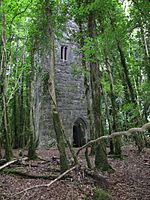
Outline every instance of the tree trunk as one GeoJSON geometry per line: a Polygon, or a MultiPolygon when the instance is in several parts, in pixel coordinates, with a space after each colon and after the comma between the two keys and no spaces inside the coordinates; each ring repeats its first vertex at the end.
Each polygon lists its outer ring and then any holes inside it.
{"type": "MultiPolygon", "coordinates": [[[[30,121],[29,122],[29,143],[28,154],[28,158],[32,160],[37,158],[36,151],[36,139],[34,130],[33,119],[33,96],[32,98],[33,91],[32,93],[33,86],[34,70],[34,52],[32,49],[31,54],[31,68],[32,68],[30,76],[29,85],[29,101],[30,105],[29,116],[30,121]]],[[[33,46],[32,48],[34,48],[33,46]]],[[[34,44],[33,45],[34,47],[34,44]]]]}
{"type": "Polygon", "coordinates": [[[149,38],[148,36],[148,39],[145,37],[147,37],[144,30],[142,19],[141,18],[140,25],[141,29],[140,27],[141,33],[141,38],[143,45],[144,56],[145,54],[144,58],[145,56],[145,68],[147,75],[147,79],[150,85],[150,55],[148,43],[147,41],[148,41],[149,38]]]}
{"type": "Polygon", "coordinates": [[[54,82],[55,76],[55,54],[54,39],[53,24],[54,26],[52,19],[53,18],[52,7],[53,5],[49,2],[45,2],[45,9],[47,17],[48,23],[48,29],[47,33],[48,41],[50,42],[49,57],[50,55],[49,66],[49,84],[48,86],[51,99],[51,105],[53,120],[55,132],[56,133],[57,145],[59,151],[60,159],[60,164],[61,172],[63,172],[67,170],[68,168],[68,162],[65,148],[66,149],[64,137],[64,131],[61,119],[58,111],[56,99],[55,86],[55,80],[54,82]]]}
{"type": "MultiPolygon", "coordinates": [[[[101,96],[100,91],[101,93],[100,86],[100,74],[98,62],[96,56],[94,52],[93,54],[91,54],[90,69],[90,78],[92,94],[92,106],[94,119],[95,131],[95,137],[97,138],[103,135],[102,121],[101,110],[101,96]]],[[[107,158],[105,143],[101,141],[96,144],[95,157],[95,167],[103,171],[108,170],[110,167],[108,163],[107,158]]],[[[95,41],[96,31],[95,17],[93,12],[90,12],[88,18],[88,29],[89,35],[94,44],[95,41]]]]}
{"type": "MultiPolygon", "coordinates": [[[[87,114],[89,122],[90,131],[90,135],[89,139],[92,140],[90,139],[95,139],[94,130],[93,117],[91,101],[91,92],[90,81],[86,73],[84,75],[84,81],[85,95],[87,107],[87,114]]],[[[78,22],[80,33],[81,33],[80,44],[80,45],[81,50],[84,46],[84,39],[82,25],[81,21],[78,22]]],[[[83,51],[82,53],[82,65],[83,67],[85,72],[88,72],[88,68],[87,64],[85,60],[85,55],[83,51]]],[[[91,148],[91,152],[90,152],[93,156],[94,154],[94,150],[95,152],[94,144],[91,148]]]]}
{"type": "Polygon", "coordinates": [[[8,115],[7,106],[7,72],[7,54],[6,31],[6,22],[5,13],[3,13],[2,18],[2,59],[1,63],[2,65],[2,74],[1,76],[2,80],[1,84],[2,92],[2,104],[3,114],[2,112],[3,118],[3,131],[5,142],[5,156],[7,161],[11,160],[12,156],[11,138],[11,134],[10,131],[8,115]]]}
{"type": "Polygon", "coordinates": [[[129,91],[131,99],[132,102],[135,103],[136,103],[136,96],[131,82],[129,76],[128,68],[126,64],[126,61],[125,56],[120,44],[119,43],[118,41],[117,43],[117,47],[120,55],[120,59],[123,70],[125,77],[126,81],[129,91]]]}
{"type": "Polygon", "coordinates": [[[19,124],[19,133],[20,131],[19,137],[20,141],[19,146],[21,148],[23,148],[25,144],[24,139],[24,94],[23,96],[24,90],[24,74],[23,72],[21,79],[21,84],[20,82],[21,86],[20,94],[19,103],[20,101],[19,108],[20,117],[19,124]]]}
{"type": "MultiPolygon", "coordinates": [[[[109,136],[112,132],[111,121],[109,110],[109,108],[108,97],[106,95],[104,90],[103,89],[102,87],[102,92],[105,104],[106,116],[108,122],[109,132],[108,130],[109,136]]],[[[113,141],[114,140],[110,139],[110,150],[109,154],[114,154],[114,146],[113,141]]]]}
{"type": "MultiPolygon", "coordinates": [[[[112,108],[112,120],[113,118],[112,131],[114,132],[118,131],[117,118],[117,108],[115,96],[114,89],[114,82],[112,73],[111,69],[107,56],[106,57],[105,62],[109,78],[110,88],[110,96],[112,108]]],[[[114,150],[115,156],[119,157],[118,156],[120,157],[121,155],[121,139],[119,135],[118,138],[117,136],[114,140],[114,142],[115,152],[114,150]]]]}

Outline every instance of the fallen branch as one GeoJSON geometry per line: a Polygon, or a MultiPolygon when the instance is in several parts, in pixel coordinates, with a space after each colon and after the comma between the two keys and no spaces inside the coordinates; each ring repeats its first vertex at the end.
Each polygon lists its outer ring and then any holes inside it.
{"type": "Polygon", "coordinates": [[[10,161],[0,167],[0,171],[10,165],[17,162],[17,159],[10,161]]]}
{"type": "Polygon", "coordinates": [[[0,167],[0,171],[9,166],[12,164],[19,162],[20,162],[24,161],[28,159],[26,156],[25,158],[19,159],[15,159],[11,161],[8,162],[0,167]]]}
{"type": "Polygon", "coordinates": [[[132,128],[126,131],[115,132],[109,135],[102,136],[94,140],[92,140],[87,143],[77,150],[79,151],[76,152],[76,155],[77,157],[80,152],[81,151],[86,148],[90,146],[95,143],[105,139],[109,139],[114,137],[126,135],[130,135],[137,132],[145,132],[150,126],[150,122],[145,124],[140,128],[132,128]]]}
{"type": "Polygon", "coordinates": [[[11,197],[14,197],[30,190],[32,190],[38,188],[45,187],[49,187],[57,181],[59,180],[67,174],[77,168],[77,166],[75,166],[71,168],[66,171],[59,176],[55,179],[49,183],[47,184],[36,185],[25,189],[21,191],[18,193],[17,193],[11,197]]]}

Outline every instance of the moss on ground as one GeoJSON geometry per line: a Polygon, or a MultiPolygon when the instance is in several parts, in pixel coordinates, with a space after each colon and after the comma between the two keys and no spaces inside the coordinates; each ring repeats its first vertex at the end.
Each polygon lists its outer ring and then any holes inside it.
{"type": "Polygon", "coordinates": [[[114,200],[106,191],[100,188],[96,188],[93,193],[92,197],[86,197],[85,200],[114,200]]]}

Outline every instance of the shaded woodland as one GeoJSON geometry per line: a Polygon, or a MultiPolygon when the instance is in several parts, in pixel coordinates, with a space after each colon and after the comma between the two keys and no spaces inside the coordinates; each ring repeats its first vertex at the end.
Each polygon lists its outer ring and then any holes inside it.
{"type": "Polygon", "coordinates": [[[149,155],[150,139],[150,45],[150,24],[149,20],[150,0],[88,0],[66,0],[62,1],[42,0],[0,0],[0,71],[0,199],[82,199],[87,200],[133,199],[146,200],[150,199],[149,187],[150,163],[149,155]],[[73,148],[65,133],[62,119],[59,113],[57,99],[57,92],[55,88],[55,42],[61,38],[66,30],[66,23],[72,19],[78,26],[78,31],[69,33],[80,49],[80,58],[77,65],[72,66],[72,72],[76,77],[83,76],[88,119],[90,124],[90,137],[85,145],[79,148],[73,148]],[[35,124],[33,108],[33,86],[36,73],[41,73],[36,67],[37,52],[43,56],[46,51],[49,60],[47,84],[57,145],[51,149],[38,149],[38,139],[35,133],[35,124]]]}

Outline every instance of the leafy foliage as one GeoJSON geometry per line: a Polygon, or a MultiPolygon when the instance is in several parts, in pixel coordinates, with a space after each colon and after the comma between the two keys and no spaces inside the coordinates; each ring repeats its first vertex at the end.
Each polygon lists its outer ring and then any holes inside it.
{"type": "MultiPolygon", "coordinates": [[[[87,1],[81,0],[70,0],[62,1],[50,1],[53,6],[53,13],[52,20],[56,35],[57,40],[61,40],[66,27],[66,23],[72,18],[82,29],[72,35],[75,41],[81,46],[80,51],[84,56],[79,61],[77,65],[72,65],[72,71],[74,75],[78,76],[82,75],[90,79],[90,70],[82,67],[78,68],[82,62],[86,62],[87,67],[89,62],[98,62],[101,75],[100,83],[102,91],[103,124],[105,133],[114,129],[113,105],[111,100],[113,96],[116,107],[116,119],[117,129],[126,129],[149,120],[150,101],[150,95],[149,88],[150,84],[149,55],[149,40],[149,0],[142,1],[94,0],[87,1]],[[94,12],[96,27],[95,38],[89,37],[87,20],[90,12],[94,12]],[[124,62],[126,66],[125,71],[123,67],[124,62]],[[130,96],[134,93],[134,99],[130,96]],[[106,98],[108,104],[106,106],[106,98]],[[110,80],[113,80],[111,85],[110,80]],[[132,86],[132,93],[130,92],[132,86]],[[108,71],[108,65],[110,68],[108,71]]],[[[34,54],[34,50],[43,45],[50,49],[46,34],[46,29],[48,22],[43,7],[45,1],[41,0],[2,0],[0,8],[0,17],[6,15],[7,59],[7,98],[9,125],[11,128],[12,146],[16,148],[26,146],[28,143],[30,133],[29,126],[30,87],[31,75],[34,70],[31,54],[34,54]]],[[[3,129],[2,114],[2,108],[0,105],[0,124],[1,130],[3,129]]],[[[0,42],[2,45],[2,23],[0,23],[0,34],[1,38],[0,42]]],[[[0,77],[1,79],[3,66],[0,65],[0,77]]],[[[0,55],[2,61],[3,53],[1,48],[0,55]]],[[[3,100],[0,97],[0,102],[3,100]]]]}

